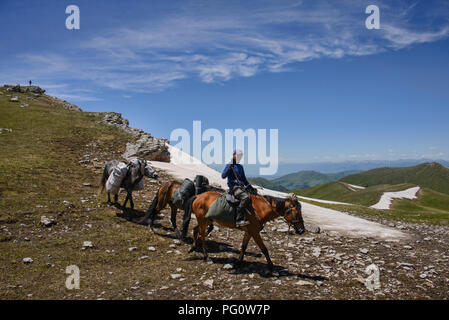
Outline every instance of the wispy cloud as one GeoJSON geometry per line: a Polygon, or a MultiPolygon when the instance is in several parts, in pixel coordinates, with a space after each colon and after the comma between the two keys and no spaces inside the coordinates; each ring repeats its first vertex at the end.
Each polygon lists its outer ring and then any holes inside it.
{"type": "MultiPolygon", "coordinates": [[[[150,22],[143,22],[137,27],[119,27],[99,36],[92,36],[67,55],[62,53],[28,53],[21,56],[24,65],[23,69],[8,70],[8,76],[22,79],[24,74],[54,81],[72,79],[88,82],[100,87],[137,92],[157,92],[172,87],[182,79],[195,78],[207,83],[228,81],[238,77],[250,77],[262,72],[284,72],[298,69],[298,63],[314,59],[326,58],[339,59],[343,57],[369,55],[390,50],[399,50],[415,44],[437,41],[449,36],[449,12],[422,12],[428,19],[416,26],[413,17],[419,9],[415,2],[411,5],[401,2],[394,6],[389,2],[379,4],[381,11],[381,30],[366,30],[364,26],[366,2],[362,1],[317,1],[304,3],[300,1],[280,2],[257,2],[258,7],[242,8],[241,2],[226,1],[207,5],[199,5],[195,2],[186,3],[177,14],[171,13],[150,22]]],[[[7,75],[0,72],[2,78],[7,75]]]]}

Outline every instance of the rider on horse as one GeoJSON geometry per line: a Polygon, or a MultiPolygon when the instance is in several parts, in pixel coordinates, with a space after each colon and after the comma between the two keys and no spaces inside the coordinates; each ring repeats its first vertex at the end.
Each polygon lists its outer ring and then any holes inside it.
{"type": "Polygon", "coordinates": [[[237,208],[236,221],[236,226],[239,227],[248,225],[249,223],[245,218],[245,211],[249,209],[251,205],[251,201],[250,192],[255,193],[255,190],[248,182],[244,172],[243,166],[239,163],[244,153],[240,150],[234,150],[232,162],[233,163],[227,164],[222,174],[223,179],[227,178],[228,179],[227,183],[229,188],[229,192],[234,195],[236,199],[241,200],[237,208]]]}

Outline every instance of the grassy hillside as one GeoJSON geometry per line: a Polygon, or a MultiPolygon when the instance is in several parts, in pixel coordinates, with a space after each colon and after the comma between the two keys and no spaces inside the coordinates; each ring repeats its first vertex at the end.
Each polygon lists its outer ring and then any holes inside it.
{"type": "Polygon", "coordinates": [[[295,173],[289,174],[272,180],[272,182],[285,188],[289,190],[303,189],[319,185],[338,180],[348,175],[360,171],[346,171],[335,173],[325,174],[314,171],[300,171],[295,173]]]}
{"type": "Polygon", "coordinates": [[[288,189],[285,188],[276,184],[271,181],[264,178],[258,177],[254,177],[256,178],[248,178],[248,181],[252,184],[253,184],[266,188],[283,192],[288,192],[288,189]]]}
{"type": "MultiPolygon", "coordinates": [[[[97,124],[101,117],[96,114],[65,110],[60,102],[44,95],[37,98],[29,93],[10,93],[19,97],[19,102],[10,102],[9,92],[0,87],[0,128],[8,128],[0,133],[0,253],[0,299],[92,299],[114,297],[123,298],[135,296],[142,297],[142,293],[137,294],[138,290],[124,291],[138,281],[149,287],[156,287],[159,277],[168,278],[172,268],[163,256],[172,241],[150,234],[146,227],[133,224],[117,216],[117,209],[105,205],[105,195],[97,196],[98,181],[104,160],[121,157],[127,142],[133,139],[129,134],[112,126],[97,124]],[[81,269],[81,290],[68,291],[65,286],[66,267],[75,264],[81,269]],[[158,246],[159,252],[154,252],[150,263],[137,257],[148,254],[147,245],[158,246]],[[57,224],[49,228],[42,226],[39,219],[44,215],[56,220],[57,224]],[[94,247],[87,250],[82,250],[83,241],[91,241],[94,247]],[[31,257],[34,261],[27,265],[21,261],[26,257],[31,257]],[[158,270],[157,278],[147,270],[158,270]],[[130,253],[128,247],[139,247],[135,252],[130,253]],[[19,107],[26,102],[27,107],[19,107]],[[92,186],[83,186],[87,182],[92,186]]],[[[146,210],[158,184],[145,182],[148,200],[143,192],[135,192],[136,209],[146,210]]],[[[172,259],[178,267],[187,267],[188,263],[172,259]]],[[[120,202],[125,198],[121,194],[120,202]]]]}
{"type": "Polygon", "coordinates": [[[347,186],[347,184],[340,181],[337,181],[306,189],[294,191],[296,194],[311,198],[336,201],[357,204],[366,206],[370,206],[378,202],[381,196],[385,192],[391,192],[404,190],[415,185],[409,184],[387,185],[381,185],[369,187],[362,189],[354,189],[347,186]]]}
{"type": "Polygon", "coordinates": [[[362,186],[370,186],[387,184],[392,185],[406,183],[410,183],[431,189],[442,193],[449,194],[449,169],[437,163],[433,162],[411,167],[393,168],[379,168],[356,174],[346,176],[340,181],[362,186]]]}
{"type": "Polygon", "coordinates": [[[393,201],[390,210],[379,210],[368,208],[373,204],[377,203],[384,192],[391,192],[404,190],[414,186],[413,184],[383,185],[379,185],[368,187],[364,189],[356,189],[348,187],[346,183],[338,181],[311,188],[295,191],[296,194],[307,197],[318,199],[336,201],[354,204],[356,206],[334,205],[324,204],[311,201],[312,203],[342,211],[366,216],[387,218],[394,220],[400,220],[418,222],[423,221],[438,224],[445,224],[449,223],[449,195],[426,188],[421,188],[417,195],[418,199],[411,200],[407,199],[397,199],[393,201]]]}

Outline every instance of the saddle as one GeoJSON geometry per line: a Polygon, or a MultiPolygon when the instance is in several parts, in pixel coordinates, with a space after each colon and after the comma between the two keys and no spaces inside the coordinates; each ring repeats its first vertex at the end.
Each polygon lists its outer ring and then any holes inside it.
{"type": "Polygon", "coordinates": [[[238,205],[240,202],[240,200],[236,198],[235,197],[234,195],[230,193],[226,193],[226,199],[228,203],[232,206],[238,206],[238,205]]]}

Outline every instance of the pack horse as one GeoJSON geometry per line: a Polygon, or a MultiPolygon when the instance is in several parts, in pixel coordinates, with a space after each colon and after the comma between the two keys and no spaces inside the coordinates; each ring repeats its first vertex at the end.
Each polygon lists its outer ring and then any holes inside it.
{"type": "Polygon", "coordinates": [[[106,188],[108,196],[108,203],[111,204],[110,194],[114,194],[114,203],[118,205],[118,194],[121,188],[125,189],[127,194],[123,206],[124,209],[129,199],[131,208],[132,210],[134,206],[132,195],[133,190],[142,190],[144,187],[144,177],[157,179],[158,176],[154,169],[144,160],[135,158],[128,162],[121,162],[117,160],[113,160],[106,162],[103,172],[100,185],[100,193],[106,188]]]}

